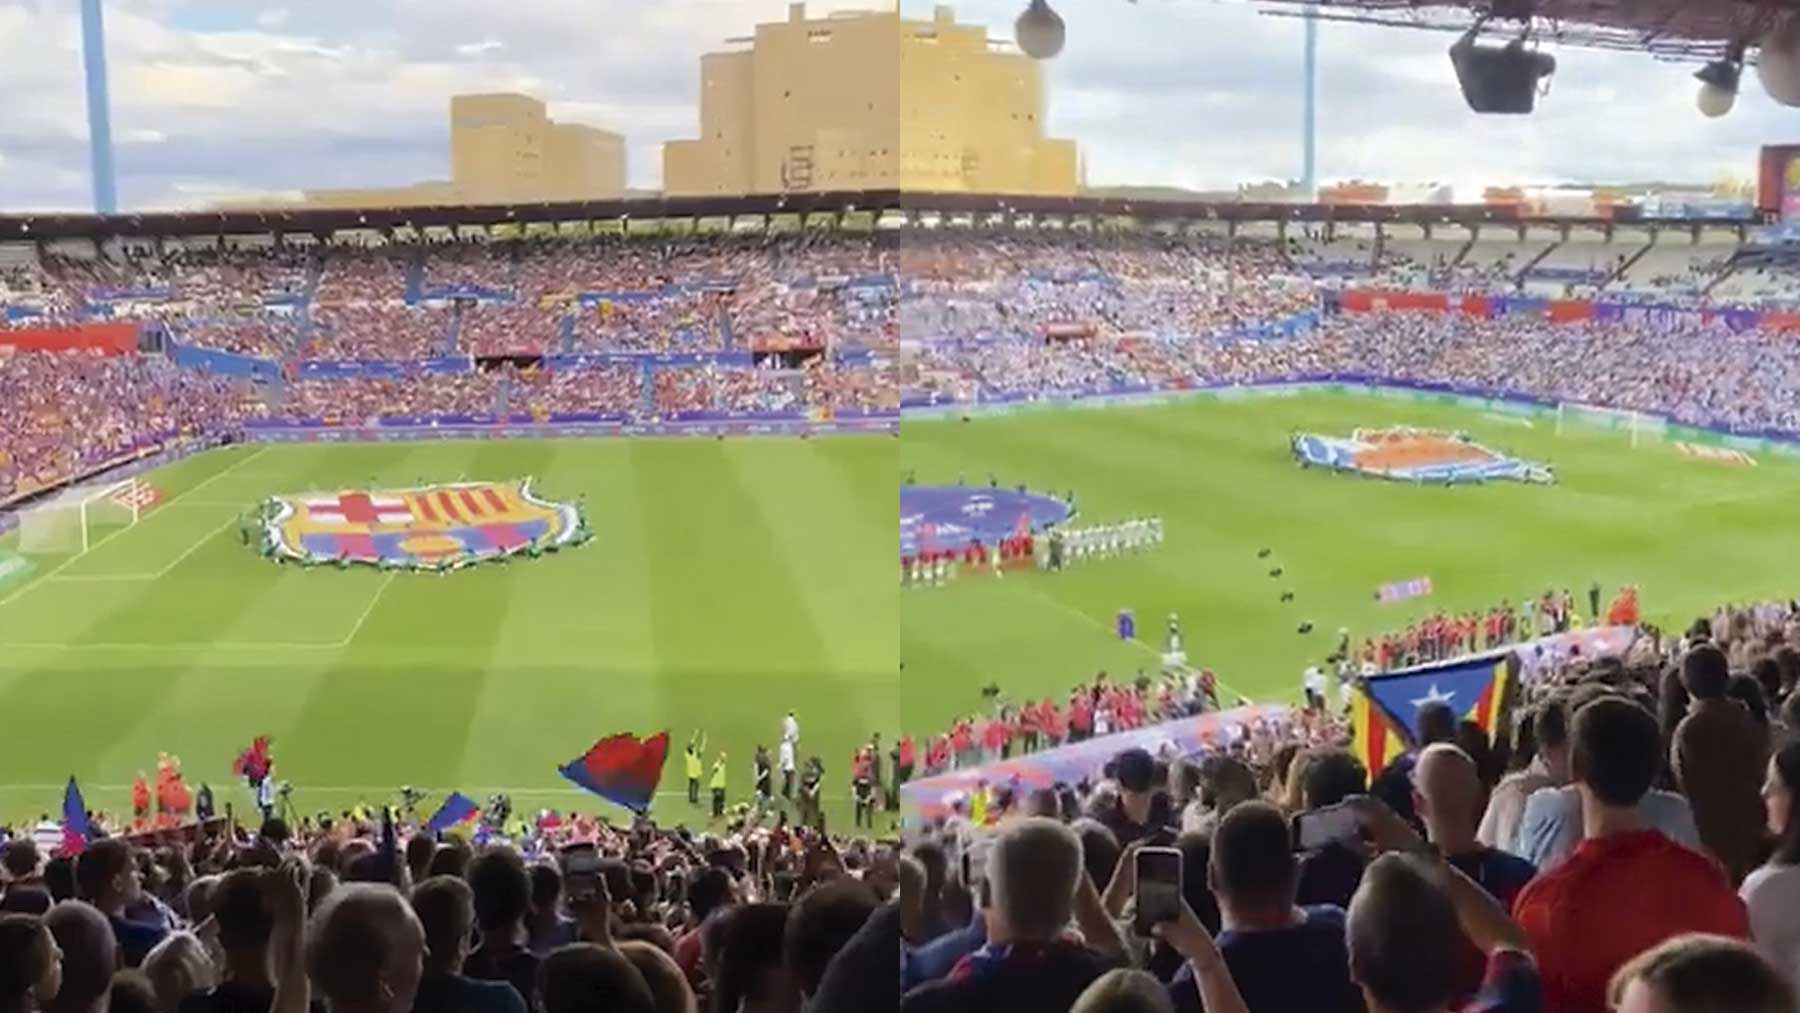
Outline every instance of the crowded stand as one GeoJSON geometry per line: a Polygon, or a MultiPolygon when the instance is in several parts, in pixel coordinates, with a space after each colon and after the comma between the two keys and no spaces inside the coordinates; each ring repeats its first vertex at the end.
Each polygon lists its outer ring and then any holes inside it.
{"type": "Polygon", "coordinates": [[[790,411],[799,406],[799,378],[786,372],[762,369],[731,369],[708,365],[697,367],[666,368],[655,370],[653,385],[654,406],[657,416],[673,417],[691,413],[765,413],[790,411]]]}
{"type": "Polygon", "coordinates": [[[301,358],[322,360],[417,361],[441,357],[447,352],[451,312],[444,307],[412,306],[396,301],[385,303],[352,303],[319,306],[314,312],[312,331],[301,351],[301,358]]]}
{"type": "Polygon", "coordinates": [[[841,1013],[898,1001],[894,962],[899,933],[901,862],[892,847],[742,818],[720,833],[701,833],[642,820],[618,826],[586,814],[545,811],[524,819],[510,838],[439,835],[408,807],[358,808],[290,821],[271,816],[252,829],[208,813],[205,822],[152,835],[110,831],[98,814],[78,845],[43,847],[25,834],[0,847],[0,1007],[9,1010],[302,1011],[573,1013],[693,1013],[704,1010],[841,1013]]]}
{"type": "Polygon", "coordinates": [[[326,380],[302,379],[286,385],[286,401],[277,405],[274,413],[282,417],[354,425],[386,418],[428,418],[442,416],[494,417],[497,413],[502,374],[494,372],[435,373],[416,371],[398,377],[368,376],[326,380]]]}
{"type": "Polygon", "coordinates": [[[654,353],[719,351],[723,343],[719,316],[731,298],[716,292],[658,292],[641,298],[603,299],[577,316],[574,326],[574,350],[579,351],[608,351],[654,353]]]}
{"type": "Polygon", "coordinates": [[[179,343],[261,359],[280,360],[292,354],[296,331],[292,317],[266,313],[254,315],[223,317],[195,317],[166,323],[174,339],[179,343]]]}
{"type": "Polygon", "coordinates": [[[260,406],[240,384],[221,378],[178,368],[156,357],[96,357],[76,352],[0,353],[0,501],[73,479],[111,462],[182,439],[228,435],[242,421],[260,414],[260,406]]]}
{"type": "Polygon", "coordinates": [[[899,394],[891,365],[879,364],[862,367],[833,368],[823,364],[815,364],[807,368],[804,375],[805,402],[809,407],[830,412],[893,412],[899,409],[899,394]]]}
{"type": "Polygon", "coordinates": [[[407,280],[416,252],[407,247],[373,247],[339,246],[324,250],[320,260],[319,278],[313,302],[325,306],[347,303],[383,303],[403,299],[406,294],[407,280]]]}
{"type": "Polygon", "coordinates": [[[1348,720],[1321,703],[1286,722],[1261,722],[1202,754],[1124,748],[1095,776],[1079,783],[1020,782],[1016,758],[1065,738],[1074,741],[1216,706],[1190,678],[1082,683],[1064,706],[1048,700],[1017,707],[995,692],[992,717],[972,716],[925,746],[924,772],[1015,759],[910,837],[907,858],[923,872],[917,902],[903,898],[902,1010],[1163,1011],[1357,1013],[1547,1011],[1551,1013],[1793,1013],[1800,960],[1800,822],[1792,803],[1800,772],[1800,616],[1792,601],[1723,606],[1676,637],[1645,625],[1616,656],[1565,655],[1534,665],[1493,735],[1436,700],[1421,703],[1416,741],[1373,776],[1352,747],[1348,720]]]}
{"type": "Polygon", "coordinates": [[[591,413],[610,415],[633,415],[640,409],[643,393],[642,378],[636,369],[613,366],[587,369],[523,370],[514,375],[509,396],[510,414],[527,413],[536,418],[547,418],[555,415],[591,413]]]}
{"type": "Polygon", "coordinates": [[[517,303],[503,304],[465,302],[456,312],[457,351],[472,356],[543,355],[561,350],[565,312],[560,308],[517,303]]]}

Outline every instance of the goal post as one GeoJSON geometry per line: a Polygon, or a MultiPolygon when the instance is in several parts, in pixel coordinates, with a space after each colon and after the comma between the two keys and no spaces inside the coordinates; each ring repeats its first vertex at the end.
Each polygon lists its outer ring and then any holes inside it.
{"type": "Polygon", "coordinates": [[[1556,411],[1556,431],[1559,436],[1578,426],[1585,428],[1626,433],[1632,447],[1637,448],[1641,442],[1661,438],[1667,430],[1667,420],[1660,416],[1642,412],[1589,405],[1573,402],[1559,402],[1556,411]]]}
{"type": "Polygon", "coordinates": [[[104,537],[137,523],[141,517],[141,484],[134,478],[108,484],[68,490],[43,503],[27,508],[20,517],[18,549],[21,553],[36,555],[73,555],[87,552],[104,537]]]}

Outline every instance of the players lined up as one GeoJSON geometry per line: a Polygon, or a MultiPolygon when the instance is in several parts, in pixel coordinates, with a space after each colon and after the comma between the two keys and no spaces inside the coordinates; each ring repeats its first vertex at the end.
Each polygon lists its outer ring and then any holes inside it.
{"type": "Polygon", "coordinates": [[[1026,531],[1003,538],[992,546],[974,539],[959,549],[925,550],[901,557],[901,578],[903,586],[940,586],[964,572],[1003,576],[1007,569],[1033,568],[1057,572],[1069,565],[1096,559],[1114,558],[1160,546],[1164,539],[1164,525],[1161,517],[1147,517],[1111,524],[1070,528],[1058,527],[1041,536],[1026,531]]]}

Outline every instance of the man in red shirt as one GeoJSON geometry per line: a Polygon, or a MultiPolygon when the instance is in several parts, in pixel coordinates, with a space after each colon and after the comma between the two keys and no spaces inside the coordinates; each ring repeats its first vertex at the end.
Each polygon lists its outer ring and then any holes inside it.
{"type": "Polygon", "coordinates": [[[1093,712],[1085,694],[1081,694],[1071,701],[1069,717],[1070,740],[1079,742],[1088,738],[1092,730],[1093,712]]]}
{"type": "Polygon", "coordinates": [[[909,734],[902,734],[897,747],[896,770],[897,782],[903,784],[911,780],[915,768],[916,756],[916,749],[913,737],[909,734]]]}
{"type": "Polygon", "coordinates": [[[1569,859],[1530,883],[1516,900],[1514,916],[1530,937],[1542,971],[1546,1009],[1564,1013],[1606,1013],[1606,988],[1613,973],[1638,954],[1674,936],[1695,931],[1747,939],[1748,917],[1744,906],[1716,863],[1644,826],[1635,809],[1653,783],[1661,767],[1661,741],[1656,720],[1647,710],[1619,696],[1606,696],[1582,706],[1573,719],[1571,769],[1580,795],[1586,837],[1569,859]]]}
{"type": "Polygon", "coordinates": [[[985,753],[984,762],[993,762],[1002,758],[1002,751],[1010,733],[1003,718],[996,717],[988,722],[983,730],[982,736],[985,753]]]}

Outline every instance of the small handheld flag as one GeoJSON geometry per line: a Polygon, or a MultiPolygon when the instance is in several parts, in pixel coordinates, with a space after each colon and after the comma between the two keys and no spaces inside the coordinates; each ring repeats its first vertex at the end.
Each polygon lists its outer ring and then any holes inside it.
{"type": "Polygon", "coordinates": [[[90,830],[85,804],[75,778],[71,776],[66,787],[63,805],[63,829],[62,852],[66,855],[80,855],[85,849],[90,830]]]}
{"type": "Polygon", "coordinates": [[[439,833],[475,819],[479,816],[479,806],[472,800],[458,792],[452,792],[428,821],[425,828],[429,833],[439,833]]]}
{"type": "Polygon", "coordinates": [[[638,814],[647,811],[659,784],[669,747],[669,734],[662,732],[641,741],[629,733],[617,734],[596,742],[585,754],[558,768],[560,774],[581,787],[638,814]]]}

